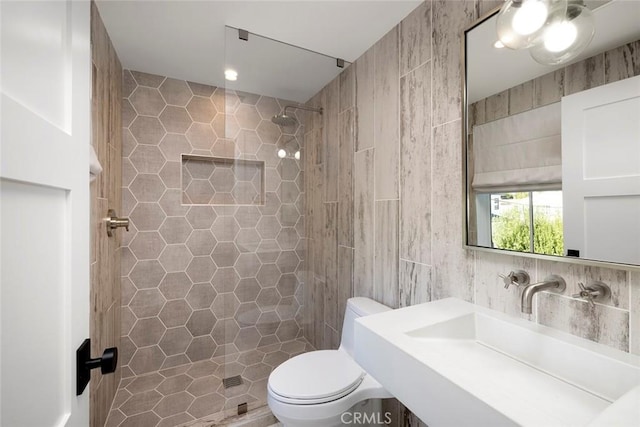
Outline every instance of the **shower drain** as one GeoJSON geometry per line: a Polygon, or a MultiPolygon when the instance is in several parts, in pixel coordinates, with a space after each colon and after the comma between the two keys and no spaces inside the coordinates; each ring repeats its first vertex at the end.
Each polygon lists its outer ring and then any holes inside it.
{"type": "Polygon", "coordinates": [[[223,384],[225,389],[240,385],[243,383],[240,375],[235,375],[237,376],[228,377],[223,379],[223,384]]]}
{"type": "Polygon", "coordinates": [[[248,411],[248,405],[245,401],[244,403],[242,403],[237,406],[237,411],[238,415],[242,415],[247,413],[248,411]]]}

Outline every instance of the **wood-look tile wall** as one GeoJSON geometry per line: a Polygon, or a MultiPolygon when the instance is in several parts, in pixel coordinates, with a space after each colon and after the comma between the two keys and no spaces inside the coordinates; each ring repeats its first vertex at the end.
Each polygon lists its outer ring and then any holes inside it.
{"type": "Polygon", "coordinates": [[[562,97],[631,77],[640,75],[640,40],[631,42],[536,78],[476,102],[470,106],[470,120],[469,133],[474,125],[478,125],[503,118],[556,102],[560,101],[562,97]]]}
{"type": "MultiPolygon", "coordinates": [[[[366,295],[395,308],[453,296],[520,317],[518,289],[505,290],[497,276],[516,268],[526,269],[536,281],[553,272],[566,278],[569,289],[562,295],[544,294],[538,297],[537,311],[528,319],[619,349],[640,354],[640,275],[634,272],[466,250],[463,246],[462,154],[460,48],[464,27],[503,2],[475,0],[463,1],[427,0],[309,101],[309,105],[324,106],[324,116],[307,116],[304,157],[306,166],[307,268],[305,295],[305,336],[317,348],[333,348],[339,344],[340,321],[346,297],[366,295]],[[576,292],[578,282],[601,280],[611,285],[615,298],[592,309],[588,303],[569,297],[576,292]],[[328,128],[337,124],[329,118],[336,106],[335,93],[340,98],[338,117],[354,120],[352,127],[328,128]],[[327,188],[336,184],[343,197],[333,198],[327,188]],[[344,229],[352,239],[335,241],[344,229]],[[349,217],[354,224],[344,225],[349,217]]],[[[575,76],[559,78],[557,73],[540,82],[540,86],[517,88],[523,92],[532,91],[532,103],[545,103],[554,96],[550,87],[559,87],[560,94],[582,85],[575,76]]],[[[633,45],[600,59],[606,68],[622,74],[639,68],[638,47],[633,45]]],[[[565,74],[578,74],[577,66],[568,68],[565,74]]],[[[529,106],[513,104],[514,108],[524,109],[529,106]]]]}
{"type": "MultiPolygon", "coordinates": [[[[92,357],[99,357],[106,348],[120,346],[120,246],[121,234],[119,230],[113,238],[107,236],[104,220],[108,209],[112,208],[119,214],[122,210],[121,206],[122,154],[121,83],[122,67],[94,3],[91,4],[91,35],[93,78],[92,87],[92,143],[104,171],[90,185],[91,195],[92,228],[91,237],[91,293],[90,332],[92,357]]],[[[115,373],[103,376],[97,370],[93,370],[89,389],[90,395],[90,414],[91,426],[100,427],[104,425],[120,380],[121,373],[119,365],[115,373]]]]}
{"type": "MultiPolygon", "coordinates": [[[[310,197],[305,197],[304,212],[308,220],[305,229],[306,256],[304,298],[305,309],[303,322],[305,337],[317,348],[335,348],[339,345],[342,322],[346,301],[353,293],[354,221],[354,195],[357,191],[353,184],[353,167],[356,139],[355,103],[356,93],[354,67],[350,66],[307,103],[312,106],[324,108],[323,114],[308,112],[303,116],[304,126],[303,162],[305,171],[305,195],[311,193],[310,197]]],[[[373,115],[371,108],[367,114],[373,115]]]]}

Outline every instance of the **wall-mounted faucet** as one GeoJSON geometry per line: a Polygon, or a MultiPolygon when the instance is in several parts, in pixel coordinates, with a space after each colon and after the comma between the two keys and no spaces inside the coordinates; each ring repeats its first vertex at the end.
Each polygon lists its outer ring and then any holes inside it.
{"type": "Polygon", "coordinates": [[[561,293],[566,289],[566,283],[564,279],[557,275],[552,275],[547,277],[541,282],[525,286],[521,298],[521,310],[523,313],[530,314],[532,313],[532,306],[533,296],[537,293],[546,290],[553,290],[554,292],[561,293]]]}

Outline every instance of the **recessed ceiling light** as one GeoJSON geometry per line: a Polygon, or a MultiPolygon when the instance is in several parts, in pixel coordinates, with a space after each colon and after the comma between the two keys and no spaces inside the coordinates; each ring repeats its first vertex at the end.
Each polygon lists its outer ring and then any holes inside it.
{"type": "Polygon", "coordinates": [[[283,149],[279,149],[277,153],[278,157],[281,158],[285,158],[287,154],[287,152],[283,149]]]}
{"type": "Polygon", "coordinates": [[[226,69],[228,70],[225,70],[225,79],[231,81],[236,81],[238,76],[238,73],[234,70],[230,69],[226,69]]]}
{"type": "Polygon", "coordinates": [[[495,42],[493,46],[494,46],[494,48],[500,49],[505,47],[505,45],[499,40],[495,42]]]}

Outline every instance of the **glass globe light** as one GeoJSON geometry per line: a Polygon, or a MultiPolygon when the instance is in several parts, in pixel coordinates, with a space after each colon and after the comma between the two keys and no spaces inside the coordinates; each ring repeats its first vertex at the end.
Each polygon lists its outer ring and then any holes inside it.
{"type": "Polygon", "coordinates": [[[584,6],[584,1],[571,1],[565,9],[560,8],[552,10],[540,37],[540,41],[530,49],[530,54],[535,61],[544,65],[556,65],[569,61],[577,56],[589,45],[595,34],[595,26],[592,12],[584,6]]]}
{"type": "MultiPolygon", "coordinates": [[[[524,49],[533,46],[540,34],[547,20],[552,0],[508,0],[501,9],[497,17],[497,32],[499,40],[507,47],[513,49],[524,49]]],[[[562,0],[560,3],[566,4],[566,0],[562,0]]]]}

